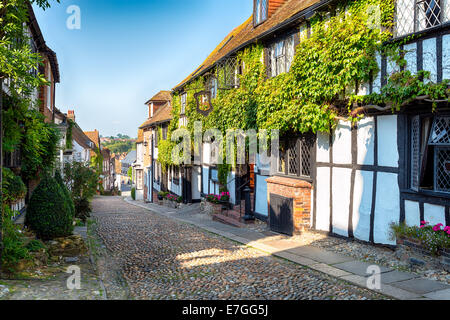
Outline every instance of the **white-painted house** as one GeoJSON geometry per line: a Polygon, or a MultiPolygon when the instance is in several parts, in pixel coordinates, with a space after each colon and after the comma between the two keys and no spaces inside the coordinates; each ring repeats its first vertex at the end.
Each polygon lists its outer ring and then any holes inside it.
{"type": "MultiPolygon", "coordinates": [[[[228,186],[233,203],[237,204],[242,196],[240,189],[243,182],[252,181],[253,210],[258,218],[268,222],[272,230],[288,234],[307,228],[378,244],[396,245],[390,237],[390,224],[402,222],[418,226],[422,220],[450,225],[450,108],[448,102],[440,102],[434,111],[431,102],[422,99],[414,101],[397,112],[388,111],[370,111],[367,116],[356,124],[341,120],[333,132],[282,137],[279,153],[273,154],[271,165],[262,165],[258,159],[255,166],[243,166],[230,173],[228,186]]],[[[431,81],[438,83],[450,78],[450,0],[415,1],[411,0],[397,0],[396,7],[394,37],[392,41],[401,41],[401,49],[406,50],[406,66],[401,68],[379,55],[377,59],[381,70],[371,83],[361,86],[360,94],[379,92],[391,74],[404,68],[414,73],[423,70],[431,72],[431,81]]],[[[277,58],[277,65],[282,60],[287,66],[284,70],[289,70],[293,49],[300,39],[298,30],[310,34],[310,25],[307,21],[316,10],[325,10],[338,1],[302,1],[288,0],[282,1],[260,0],[269,11],[266,21],[250,21],[220,45],[211,59],[206,60],[198,70],[174,90],[181,94],[185,91],[185,85],[196,77],[207,74],[219,62],[223,64],[232,60],[236,50],[257,41],[265,46],[268,57],[264,62],[270,64],[278,43],[282,44],[284,55],[277,58]],[[242,44],[241,38],[252,34],[252,39],[242,44]],[[271,20],[270,27],[263,27],[271,20]]],[[[202,195],[219,192],[217,167],[211,164],[211,144],[203,144],[200,188],[191,186],[189,190],[199,190],[202,195]]],[[[271,68],[272,76],[276,76],[278,68],[271,68]]],[[[213,85],[209,90],[218,90],[213,85]]]]}

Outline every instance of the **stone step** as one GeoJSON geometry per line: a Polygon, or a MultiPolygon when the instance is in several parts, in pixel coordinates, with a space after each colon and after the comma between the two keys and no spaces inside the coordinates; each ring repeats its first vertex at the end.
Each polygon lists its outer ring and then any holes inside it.
{"type": "Polygon", "coordinates": [[[246,227],[244,226],[246,225],[238,221],[233,218],[220,214],[213,214],[213,220],[229,225],[240,228],[246,227]]]}
{"type": "Polygon", "coordinates": [[[232,210],[226,210],[228,211],[224,211],[225,215],[229,217],[233,218],[238,221],[240,220],[241,216],[241,215],[238,211],[232,210]]]}

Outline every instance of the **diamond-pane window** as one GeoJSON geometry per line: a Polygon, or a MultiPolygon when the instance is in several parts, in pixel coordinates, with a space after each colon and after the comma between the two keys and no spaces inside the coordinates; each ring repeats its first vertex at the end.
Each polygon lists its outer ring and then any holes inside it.
{"type": "Polygon", "coordinates": [[[437,117],[433,124],[433,126],[430,137],[429,144],[432,145],[450,145],[450,117],[437,117]]]}
{"type": "Polygon", "coordinates": [[[289,163],[289,169],[288,171],[289,175],[298,175],[300,170],[299,171],[298,150],[297,141],[292,139],[289,143],[288,155],[289,163]]]}
{"type": "Polygon", "coordinates": [[[435,150],[435,168],[436,172],[435,187],[436,191],[450,193],[450,147],[437,147],[435,150]]]}
{"type": "Polygon", "coordinates": [[[415,191],[430,191],[450,193],[450,116],[439,116],[435,117],[429,116],[416,116],[411,119],[411,129],[410,133],[411,149],[411,161],[410,165],[411,179],[411,189],[415,191]]]}
{"type": "Polygon", "coordinates": [[[304,177],[308,178],[311,177],[312,171],[312,151],[314,147],[315,139],[314,135],[308,135],[303,135],[299,137],[287,139],[280,141],[280,147],[278,167],[278,172],[285,175],[299,177],[304,177]]]}
{"type": "Polygon", "coordinates": [[[418,191],[419,185],[420,163],[420,116],[414,116],[411,122],[411,180],[411,189],[418,191]]]}
{"type": "Polygon", "coordinates": [[[421,31],[438,26],[449,20],[450,16],[450,0],[397,0],[396,3],[395,26],[395,36],[402,36],[421,31]]]}

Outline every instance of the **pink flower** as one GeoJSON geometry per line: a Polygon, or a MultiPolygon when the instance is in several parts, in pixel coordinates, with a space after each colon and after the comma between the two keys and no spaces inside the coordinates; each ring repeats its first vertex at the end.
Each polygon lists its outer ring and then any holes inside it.
{"type": "Polygon", "coordinates": [[[450,235],[450,226],[446,226],[444,229],[444,233],[445,232],[450,235]]]}
{"type": "Polygon", "coordinates": [[[441,227],[444,225],[441,223],[438,224],[433,227],[433,231],[441,231],[441,227]]]}

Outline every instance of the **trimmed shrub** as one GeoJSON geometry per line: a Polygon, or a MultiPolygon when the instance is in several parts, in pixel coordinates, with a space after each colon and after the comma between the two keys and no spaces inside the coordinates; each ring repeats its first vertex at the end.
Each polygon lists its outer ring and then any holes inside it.
{"type": "Polygon", "coordinates": [[[32,195],[28,206],[26,218],[26,225],[36,232],[37,236],[45,240],[68,236],[72,234],[73,228],[73,215],[70,207],[62,189],[56,180],[50,176],[45,176],[40,183],[32,195]]]}
{"type": "Polygon", "coordinates": [[[70,193],[61,176],[60,172],[57,170],[56,169],[55,179],[58,183],[62,190],[66,198],[67,203],[71,210],[71,215],[74,217],[76,217],[76,212],[74,202],[70,193]]]}
{"type": "Polygon", "coordinates": [[[131,192],[131,196],[133,200],[136,200],[136,188],[132,188],[131,192]]]}

